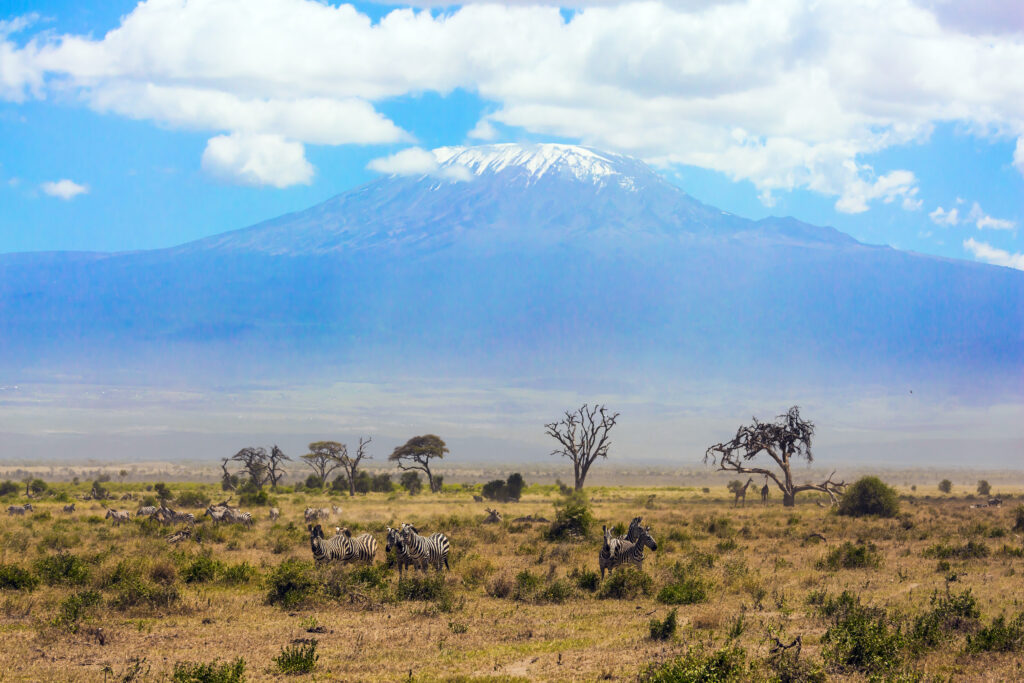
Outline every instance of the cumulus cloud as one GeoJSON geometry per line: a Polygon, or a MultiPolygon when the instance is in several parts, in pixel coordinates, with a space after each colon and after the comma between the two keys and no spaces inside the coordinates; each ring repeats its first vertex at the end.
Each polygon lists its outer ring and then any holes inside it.
{"type": "Polygon", "coordinates": [[[236,134],[217,136],[209,140],[203,153],[201,162],[203,170],[214,176],[226,181],[255,186],[268,185],[280,188],[311,182],[314,172],[312,165],[305,158],[303,145],[275,135],[234,133],[236,134]]]}
{"type": "Polygon", "coordinates": [[[997,265],[1013,268],[1020,270],[1024,270],[1024,253],[1013,253],[994,247],[987,243],[974,240],[972,237],[963,242],[964,248],[978,260],[997,265]]]}
{"type": "Polygon", "coordinates": [[[952,208],[947,211],[940,206],[928,214],[932,222],[938,225],[950,226],[954,226],[958,225],[960,220],[959,215],[959,210],[956,208],[952,208]]]}
{"type": "Polygon", "coordinates": [[[469,181],[472,177],[472,173],[466,167],[459,165],[441,166],[433,153],[418,147],[412,147],[400,151],[395,154],[370,161],[366,168],[385,174],[405,176],[427,175],[454,181],[469,181]]]}
{"type": "Polygon", "coordinates": [[[1020,136],[1017,140],[1013,157],[1013,163],[1016,169],[1024,176],[1024,136],[1020,136]]]}
{"type": "Polygon", "coordinates": [[[89,190],[88,186],[76,183],[68,179],[62,179],[57,181],[51,181],[42,183],[40,187],[46,195],[59,198],[63,200],[70,200],[79,195],[83,194],[87,194],[89,190]]]}
{"type": "Polygon", "coordinates": [[[467,135],[467,138],[484,141],[490,141],[495,140],[498,136],[498,132],[494,126],[486,119],[481,119],[467,135]]]}
{"type": "Polygon", "coordinates": [[[982,209],[978,202],[974,202],[968,216],[968,220],[974,223],[979,230],[987,229],[1004,230],[1012,230],[1015,226],[1015,222],[1010,220],[995,218],[985,213],[982,209]]]}
{"type": "MultiPolygon", "coordinates": [[[[566,17],[553,5],[472,3],[443,13],[397,9],[375,22],[350,4],[332,5],[311,0],[250,0],[242,13],[231,0],[147,0],[104,37],[40,35],[21,47],[3,38],[0,44],[0,98],[17,99],[40,94],[46,83],[77,93],[96,110],[216,133],[274,135],[306,145],[412,141],[410,135],[376,109],[375,103],[405,95],[466,89],[494,104],[472,135],[487,140],[497,123],[639,156],[657,164],[690,164],[752,182],[763,197],[802,188],[836,198],[839,211],[860,212],[879,200],[917,209],[916,184],[908,170],[868,168],[864,158],[891,147],[926,140],[937,123],[958,122],[977,135],[1020,135],[1024,128],[1024,81],[1004,76],[1024,71],[1024,33],[1007,31],[978,33],[971,27],[999,21],[998,2],[978,11],[959,3],[971,21],[947,11],[950,0],[822,0],[813,4],[794,0],[673,0],[626,3],[585,0],[567,4],[581,9],[566,17]]],[[[1024,143],[1018,142],[1015,164],[1024,169],[1024,143]]]]}

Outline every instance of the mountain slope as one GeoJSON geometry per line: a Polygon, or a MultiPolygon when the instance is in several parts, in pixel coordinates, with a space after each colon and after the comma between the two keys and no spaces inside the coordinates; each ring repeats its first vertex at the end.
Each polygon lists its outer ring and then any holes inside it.
{"type": "Polygon", "coordinates": [[[1024,272],[862,245],[845,234],[788,218],[751,221],[700,203],[634,159],[565,145],[494,146],[436,149],[437,168],[420,176],[382,178],[303,211],[170,249],[124,254],[0,255],[0,380],[56,376],[123,377],[130,382],[184,381],[210,385],[259,378],[297,381],[302,377],[379,378],[404,374],[517,377],[533,376],[612,383],[630,377],[726,379],[764,385],[793,377],[804,383],[939,382],[964,393],[975,386],[1011,391],[1020,384],[1024,346],[1024,272]]]}

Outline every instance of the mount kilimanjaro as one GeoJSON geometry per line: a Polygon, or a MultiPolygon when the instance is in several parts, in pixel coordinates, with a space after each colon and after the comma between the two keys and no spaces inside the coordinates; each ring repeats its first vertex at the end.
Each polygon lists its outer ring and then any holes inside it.
{"type": "Polygon", "coordinates": [[[574,146],[547,144],[435,149],[436,168],[417,176],[387,176],[296,213],[172,248],[130,253],[29,253],[0,255],[0,382],[96,380],[215,387],[256,380],[340,379],[366,381],[412,375],[550,379],[557,383],[585,382],[596,391],[625,379],[668,382],[677,376],[766,386],[780,381],[793,386],[932,383],[955,393],[1020,392],[1024,354],[1024,272],[863,244],[838,231],[783,217],[754,221],[702,204],[635,159],[574,146]]]}

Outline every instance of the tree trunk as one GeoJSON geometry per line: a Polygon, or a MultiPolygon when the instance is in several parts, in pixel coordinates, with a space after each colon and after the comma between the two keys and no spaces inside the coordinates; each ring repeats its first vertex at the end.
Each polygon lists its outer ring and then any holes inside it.
{"type": "Polygon", "coordinates": [[[424,470],[428,478],[428,482],[430,489],[433,494],[437,492],[435,488],[434,481],[431,473],[429,467],[425,467],[424,470]]]}
{"type": "Polygon", "coordinates": [[[795,504],[795,495],[791,492],[784,492],[783,503],[784,507],[793,507],[795,504]]]}
{"type": "Polygon", "coordinates": [[[784,507],[793,507],[795,504],[795,495],[791,472],[789,465],[789,453],[783,455],[783,459],[782,468],[784,476],[785,487],[783,501],[784,507]]]}
{"type": "Polygon", "coordinates": [[[350,497],[354,497],[355,493],[354,480],[354,473],[348,476],[349,481],[350,497]]]}

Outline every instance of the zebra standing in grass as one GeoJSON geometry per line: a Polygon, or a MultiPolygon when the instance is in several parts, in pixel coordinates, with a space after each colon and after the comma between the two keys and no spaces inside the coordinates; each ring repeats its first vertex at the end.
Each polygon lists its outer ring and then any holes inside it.
{"type": "Polygon", "coordinates": [[[226,520],[225,519],[228,508],[209,506],[204,513],[204,516],[209,516],[211,519],[214,525],[217,525],[226,520]]]}
{"type": "Polygon", "coordinates": [[[320,520],[325,520],[329,518],[330,514],[330,510],[327,508],[315,508],[307,507],[304,512],[304,517],[307,524],[320,520]]]}
{"type": "Polygon", "coordinates": [[[340,531],[345,536],[350,539],[354,552],[353,561],[364,562],[372,564],[379,545],[371,534],[365,533],[357,537],[352,538],[350,530],[346,527],[340,531]]]}
{"type": "Polygon", "coordinates": [[[387,527],[386,543],[385,552],[390,552],[394,547],[396,564],[398,568],[399,576],[401,579],[403,569],[408,566],[415,566],[413,561],[408,555],[405,544],[399,530],[387,527]]]}
{"type": "Polygon", "coordinates": [[[428,537],[421,536],[413,525],[404,522],[401,532],[408,556],[418,568],[422,567],[425,571],[427,565],[433,566],[440,572],[442,566],[450,571],[448,560],[450,545],[448,538],[443,533],[435,533],[428,537]]]}
{"type": "Polygon", "coordinates": [[[244,525],[251,528],[254,523],[251,513],[228,508],[224,516],[227,521],[238,524],[244,525]]]}
{"type": "Polygon", "coordinates": [[[125,510],[118,511],[113,509],[108,509],[105,518],[113,518],[113,526],[118,526],[123,523],[127,523],[130,519],[130,513],[125,510]]]}
{"type": "Polygon", "coordinates": [[[136,513],[136,517],[153,516],[157,511],[157,506],[142,506],[138,508],[136,513]]]}
{"type": "Polygon", "coordinates": [[[329,539],[324,537],[323,529],[320,524],[306,526],[310,532],[310,546],[316,564],[336,560],[346,563],[354,557],[354,549],[352,543],[348,537],[343,534],[339,534],[329,539]]]}
{"type": "Polygon", "coordinates": [[[70,503],[72,504],[66,505],[62,508],[65,513],[74,513],[75,511],[75,503],[70,503]]]}
{"type": "Polygon", "coordinates": [[[280,510],[276,507],[272,507],[269,511],[269,517],[271,521],[277,521],[280,516],[280,510]]]}
{"type": "Polygon", "coordinates": [[[650,534],[649,527],[645,527],[637,523],[636,528],[637,539],[632,541],[613,536],[611,531],[607,527],[603,527],[604,539],[599,556],[599,563],[602,581],[606,570],[610,571],[623,564],[632,564],[642,569],[642,565],[644,557],[644,548],[648,547],[653,551],[657,549],[657,543],[650,534]]]}
{"type": "Polygon", "coordinates": [[[26,511],[33,511],[32,503],[27,503],[23,505],[12,505],[8,507],[8,515],[25,515],[26,511]]]}

